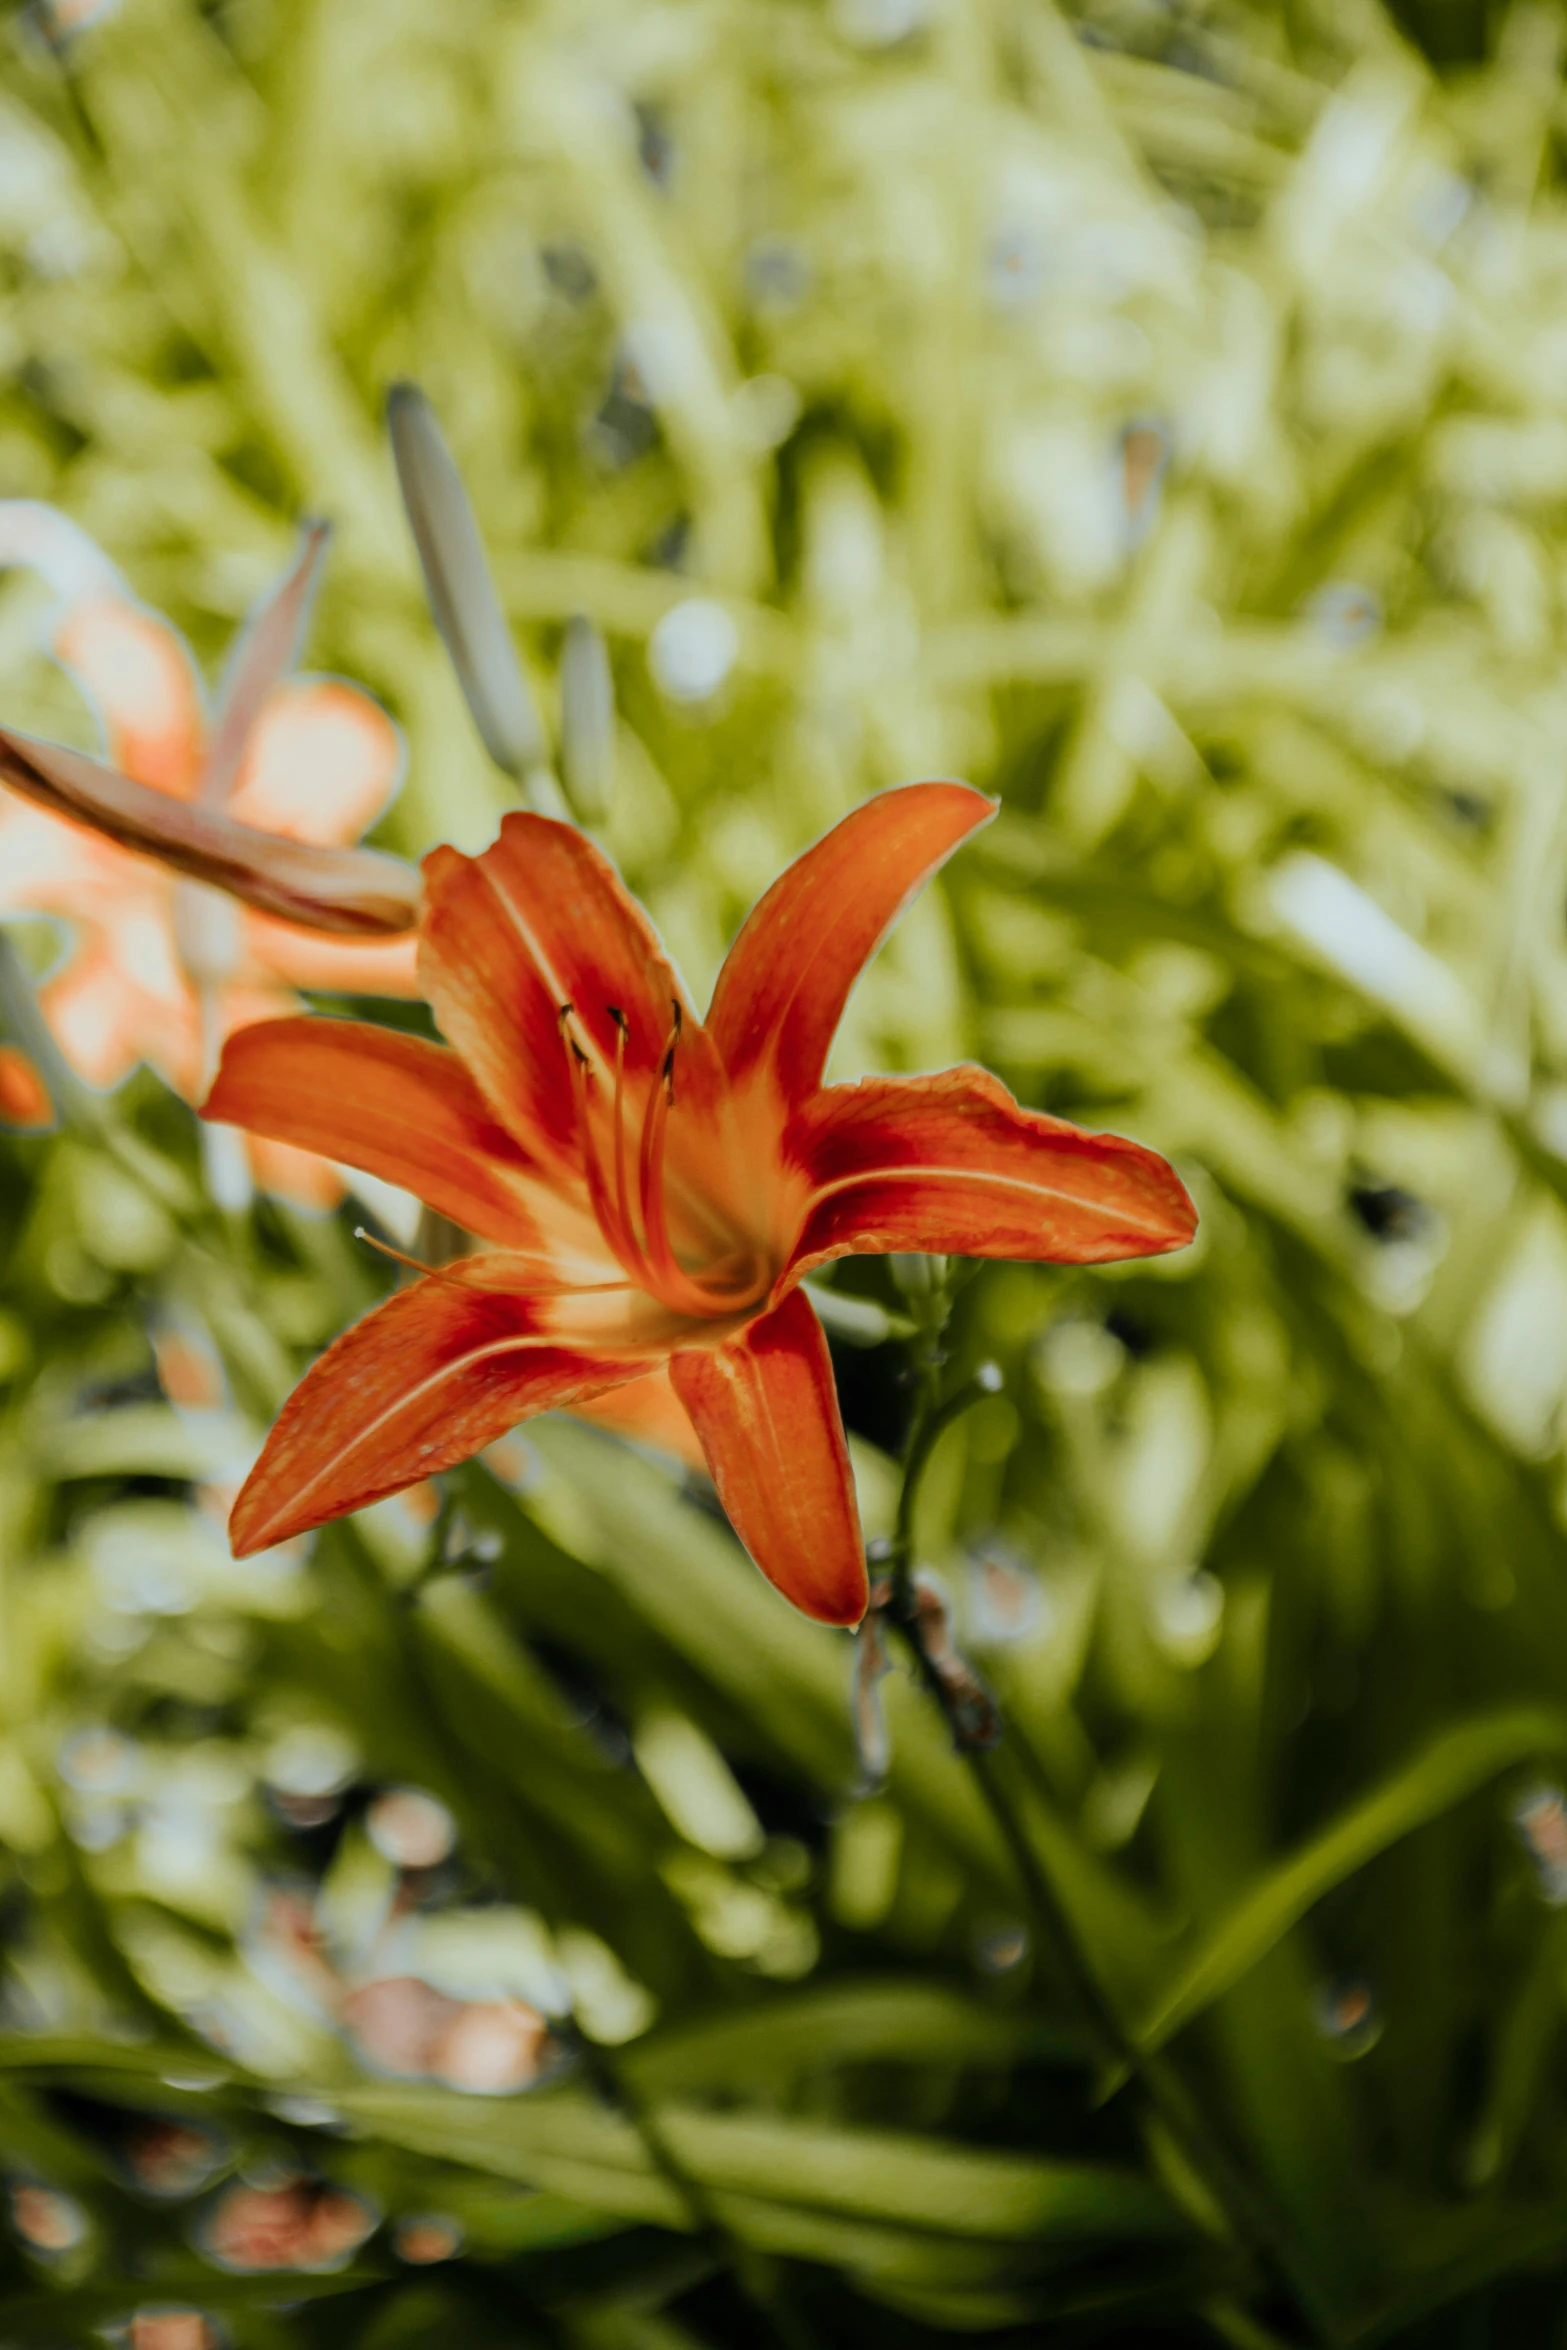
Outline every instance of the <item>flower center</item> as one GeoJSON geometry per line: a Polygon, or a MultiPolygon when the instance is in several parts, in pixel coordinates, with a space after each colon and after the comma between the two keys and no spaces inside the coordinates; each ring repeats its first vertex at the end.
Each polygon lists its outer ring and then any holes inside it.
{"type": "Polygon", "coordinates": [[[616,1037],[611,1103],[607,1122],[594,1108],[595,1064],[579,1037],[574,1004],[563,1003],[557,1017],[572,1076],[584,1172],[595,1217],[608,1247],[631,1279],[674,1311],[711,1319],[732,1314],[761,1286],[760,1270],[747,1253],[720,1258],[696,1275],[678,1261],[670,1236],[665,1164],[669,1119],[676,1100],[676,1064],[682,1029],[681,1004],[671,1000],[671,1024],[642,1109],[633,1176],[633,1119],[628,1097],[627,1054],[631,1030],[619,1006],[605,1006],[616,1037]]]}

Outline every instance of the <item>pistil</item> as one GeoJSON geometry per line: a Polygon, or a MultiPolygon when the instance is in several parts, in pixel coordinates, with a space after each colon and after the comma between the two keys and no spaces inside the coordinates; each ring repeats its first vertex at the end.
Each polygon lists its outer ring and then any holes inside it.
{"type": "Polygon", "coordinates": [[[668,1231],[664,1192],[663,1164],[668,1117],[674,1101],[674,1059],[680,1031],[679,1006],[675,1006],[675,1017],[645,1116],[639,1155],[639,1189],[642,1220],[648,1253],[655,1272],[666,1288],[698,1288],[703,1304],[694,1310],[711,1310],[710,1295],[682,1271],[674,1257],[668,1231]]]}

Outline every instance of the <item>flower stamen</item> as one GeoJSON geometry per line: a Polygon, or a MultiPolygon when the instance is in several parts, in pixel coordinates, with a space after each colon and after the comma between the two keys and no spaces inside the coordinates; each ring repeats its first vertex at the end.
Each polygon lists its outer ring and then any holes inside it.
{"type": "Polygon", "coordinates": [[[381,1240],[361,1224],[353,1227],[353,1237],[402,1267],[425,1277],[436,1277],[442,1269],[410,1255],[381,1240]]]}
{"type": "Polygon", "coordinates": [[[672,1023],[645,1115],[639,1154],[639,1196],[646,1251],[660,1294],[675,1308],[709,1316],[727,1309],[708,1284],[687,1273],[675,1257],[668,1230],[664,1178],[664,1157],[669,1113],[675,1102],[675,1061],[682,1028],[682,1010],[677,999],[672,1004],[672,1023]]]}
{"type": "Polygon", "coordinates": [[[709,1318],[734,1310],[730,1283],[714,1284],[685,1270],[675,1255],[668,1228],[664,1168],[668,1118],[675,1099],[675,1064],[684,1015],[676,999],[660,1065],[652,1080],[638,1147],[636,1213],[633,1208],[627,1127],[627,1056],[631,1041],[629,1020],[619,1006],[604,1007],[616,1033],[611,1124],[612,1169],[592,1112],[593,1063],[576,1033],[574,1004],[562,1003],[556,1018],[570,1065],[585,1178],[593,1211],[605,1241],[618,1263],[636,1284],[676,1312],[709,1318]]]}
{"type": "MultiPolygon", "coordinates": [[[[613,1104],[614,1171],[617,1214],[621,1230],[631,1244],[637,1247],[635,1227],[630,1210],[624,1112],[625,1066],[629,1029],[625,1013],[617,1006],[606,1007],[616,1033],[613,1104]]],[[[638,1247],[639,1256],[645,1256],[645,1251],[638,1247]]]]}
{"type": "Polygon", "coordinates": [[[588,1055],[579,1042],[574,1028],[575,1008],[569,1001],[561,1006],[557,1023],[568,1053],[585,1174],[594,1215],[604,1239],[620,1265],[639,1286],[653,1289],[652,1270],[626,1212],[626,1187],[622,1171],[623,1153],[620,1138],[622,1104],[625,1030],[617,1020],[617,1057],[614,1105],[616,1164],[616,1181],[613,1195],[601,1159],[589,1092],[594,1074],[588,1055]]]}

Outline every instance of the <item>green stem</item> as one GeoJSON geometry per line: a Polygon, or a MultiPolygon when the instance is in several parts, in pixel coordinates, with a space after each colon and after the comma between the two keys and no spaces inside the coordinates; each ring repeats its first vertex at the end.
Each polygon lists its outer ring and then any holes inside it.
{"type": "Polygon", "coordinates": [[[908,1308],[916,1329],[910,1345],[916,1393],[903,1452],[902,1475],[893,1537],[887,1560],[892,1572],[892,1610],[900,1620],[910,1612],[913,1557],[914,1514],[920,1482],[940,1433],[976,1397],[963,1390],[944,1407],[940,1403],[941,1376],[946,1357],[942,1343],[950,1316],[954,1287],[950,1277],[936,1280],[926,1292],[908,1297],[908,1308]]]}
{"type": "MultiPolygon", "coordinates": [[[[1163,2053],[1144,2050],[1127,2027],[1026,1827],[994,1755],[963,1736],[954,1721],[954,1737],[1011,1859],[1041,1935],[1058,1960],[1105,2071],[1134,2078],[1226,2219],[1235,2240],[1287,2286],[1320,2343],[1333,2350],[1346,2339],[1342,2327],[1315,2280],[1309,2259],[1284,2215],[1277,2213],[1215,2131],[1176,2067],[1163,2053]]],[[[913,1534],[919,1484],[941,1434],[959,1415],[997,1387],[995,1372],[983,1370],[943,1401],[940,1396],[943,1337],[954,1293],[950,1282],[935,1289],[919,1316],[916,1402],[904,1450],[895,1530],[887,1557],[893,1582],[888,1614],[906,1644],[921,1682],[951,1720],[947,1689],[930,1655],[913,1591],[913,1534]]]]}
{"type": "Polygon", "coordinates": [[[81,1081],[67,1063],[40,1008],[33,981],[12,939],[0,928],[0,1024],[33,1061],[51,1097],[60,1122],[103,1149],[130,1179],[160,1206],[188,1224],[193,1203],[184,1179],[139,1137],[119,1123],[109,1104],[81,1081]]]}
{"type": "Polygon", "coordinates": [[[0,929],[0,1021],[35,1066],[62,1122],[96,1132],[104,1124],[101,1104],[77,1078],[64,1059],[39,1006],[33,982],[13,940],[0,929]]]}
{"type": "Polygon", "coordinates": [[[999,1391],[1000,1379],[988,1364],[944,1402],[920,1407],[906,1453],[890,1559],[893,1577],[893,1608],[898,1614],[906,1610],[913,1567],[913,1517],[920,1480],[944,1431],[978,1402],[999,1391]]]}
{"type": "Polygon", "coordinates": [[[676,2155],[653,2107],[645,2100],[611,2052],[590,2041],[573,2024],[570,2042],[603,2097],[631,2119],[655,2168],[687,2208],[696,2230],[719,2260],[731,2270],[742,2293],[773,2334],[781,2350],[815,2350],[815,2341],[778,2285],[772,2265],[736,2240],[718,2213],[706,2185],[695,2178],[676,2155]]]}

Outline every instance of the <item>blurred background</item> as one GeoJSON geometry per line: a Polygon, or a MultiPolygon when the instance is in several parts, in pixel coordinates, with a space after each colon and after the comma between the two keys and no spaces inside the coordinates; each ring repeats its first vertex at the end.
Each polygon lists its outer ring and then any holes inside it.
{"type": "MultiPolygon", "coordinates": [[[[62,507],[214,671],[310,512],[336,525],[305,666],[362,681],[405,730],[408,774],[376,837],[404,854],[488,840],[515,787],[488,763],[425,607],[380,416],[392,379],[425,386],[472,492],[536,706],[538,790],[565,788],[651,906],[700,1001],[743,911],[784,861],[870,790],[948,772],[1002,796],[1001,815],[908,915],[851,1003],[833,1074],[983,1060],[1029,1101],[1171,1154],[1202,1210],[1194,1248],[1141,1269],[988,1266],[961,1294],[952,1376],[993,1358],[1004,1386],[945,1434],[922,1493],[917,1542],[1006,1718],[996,1765],[1131,2035],[1171,2067],[1272,2214],[1290,2284],[1236,2239],[1155,2111],[1093,2070],[1069,1984],[944,1724],[899,1668],[883,1683],[891,1768],[867,1790],[851,1729],[851,1642],[796,1618],[743,1561],[700,1480],[571,1420],[542,1420],[474,1466],[287,1551],[230,1562],[226,1503],[298,1369],[388,1282],[354,1226],[414,1245],[398,1195],[300,1204],[213,1173],[188,1106],[146,1070],[50,1132],[0,1140],[0,2341],[178,2350],[439,2342],[624,2350],[786,2343],[1567,2344],[1567,696],[1559,656],[1567,572],[1567,19],[1556,5],[1181,0],[37,0],[0,34],[0,496],[62,507]]],[[[834,1351],[868,1529],[888,1528],[910,1389],[894,1273],[871,1260],[835,1268],[834,1351]]],[[[0,719],[90,748],[92,716],[45,652],[51,585],[23,567],[0,575],[0,719]]],[[[35,918],[6,926],[21,967],[43,974],[62,936],[35,918]]]]}

